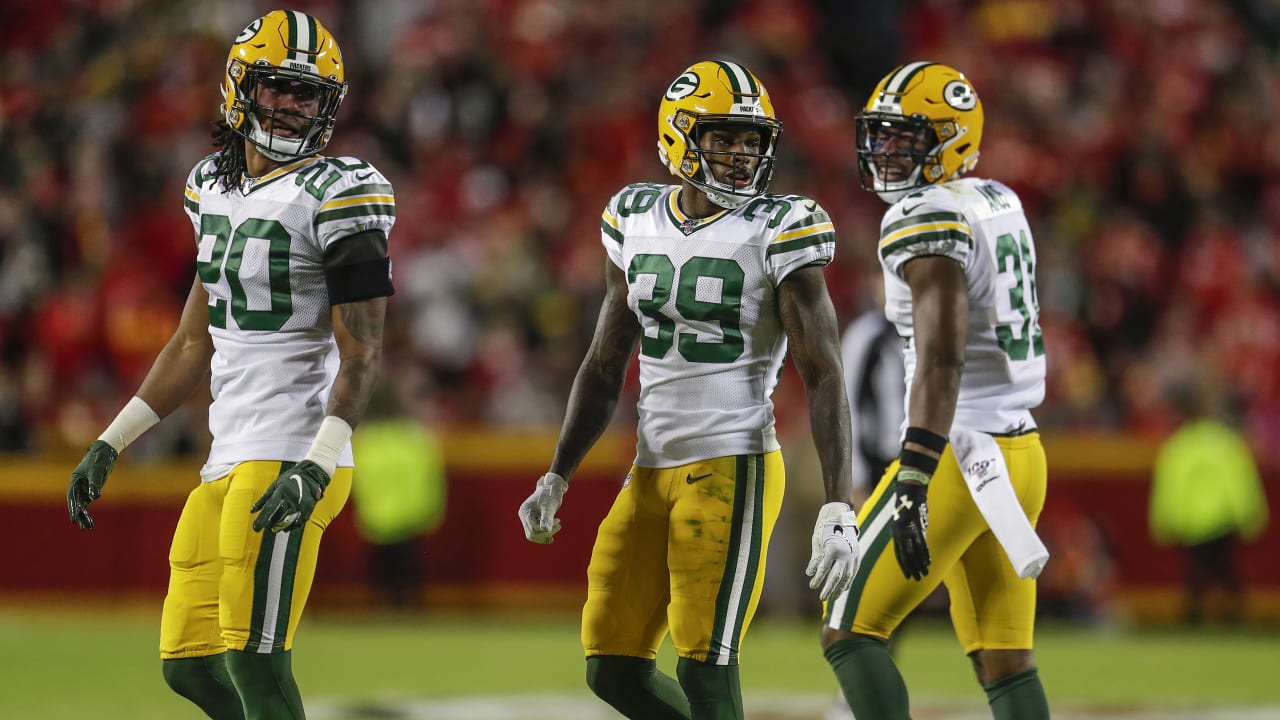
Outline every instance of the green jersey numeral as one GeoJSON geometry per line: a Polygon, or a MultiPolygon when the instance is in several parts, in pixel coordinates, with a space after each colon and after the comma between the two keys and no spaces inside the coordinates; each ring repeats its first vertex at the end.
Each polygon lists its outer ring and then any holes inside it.
{"type": "MultiPolygon", "coordinates": [[[[197,270],[203,283],[216,283],[225,272],[231,295],[231,313],[240,329],[273,331],[281,329],[292,313],[289,263],[290,237],[286,228],[278,221],[249,218],[233,229],[229,217],[222,215],[201,215],[201,235],[215,237],[209,260],[198,262],[197,270]],[[270,309],[250,310],[241,275],[246,245],[250,239],[266,240],[268,244],[266,275],[270,299],[270,309]]],[[[227,328],[227,302],[218,300],[209,306],[210,325],[222,329],[227,328]]]]}
{"type": "Polygon", "coordinates": [[[1013,286],[1008,290],[1011,307],[1023,317],[1016,338],[1011,324],[998,325],[995,330],[1000,347],[1012,361],[1021,361],[1045,355],[1042,332],[1038,322],[1039,307],[1034,272],[1034,260],[1025,231],[1020,231],[1017,239],[1011,234],[998,235],[996,247],[997,270],[1001,274],[1013,272],[1013,286]]]}
{"type": "Polygon", "coordinates": [[[655,279],[651,297],[638,300],[637,305],[641,313],[657,324],[657,336],[642,335],[640,352],[648,357],[661,358],[676,344],[675,331],[676,318],[669,317],[661,311],[675,289],[675,308],[681,319],[700,322],[717,322],[721,330],[721,338],[717,340],[700,340],[695,332],[680,332],[678,340],[678,352],[689,362],[724,364],[734,362],[743,354],[745,344],[741,329],[741,307],[745,273],[735,261],[722,258],[692,257],[679,268],[679,274],[668,256],[653,254],[637,254],[628,267],[628,279],[632,286],[640,275],[652,275],[655,279]],[[705,300],[698,297],[699,280],[703,277],[719,284],[719,300],[705,300]]]}

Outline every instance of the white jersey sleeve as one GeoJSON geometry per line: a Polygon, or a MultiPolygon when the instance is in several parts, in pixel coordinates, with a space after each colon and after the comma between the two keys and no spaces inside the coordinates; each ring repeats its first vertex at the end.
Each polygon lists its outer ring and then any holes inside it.
{"type": "Polygon", "coordinates": [[[906,342],[907,407],[916,363],[911,291],[903,277],[903,267],[912,259],[924,256],[943,256],[957,261],[964,269],[968,287],[969,314],[964,367],[954,423],[958,426],[994,433],[1021,432],[1035,427],[1030,411],[1043,401],[1046,365],[1035,279],[1036,253],[1031,231],[1017,194],[1001,183],[978,178],[964,178],[909,194],[887,209],[881,228],[879,255],[885,278],[886,315],[906,342]]]}
{"type": "Polygon", "coordinates": [[[777,234],[771,237],[766,256],[766,264],[770,278],[776,286],[788,275],[798,269],[812,265],[827,266],[834,258],[835,240],[834,226],[827,213],[814,200],[798,195],[781,196],[766,196],[769,204],[761,203],[755,212],[769,214],[768,229],[778,229],[777,234]]]}
{"type": "Polygon", "coordinates": [[[315,216],[316,239],[323,252],[336,240],[365,231],[376,230],[388,236],[395,221],[395,201],[391,183],[372,165],[351,157],[327,158],[329,171],[320,181],[323,199],[315,216]]]}

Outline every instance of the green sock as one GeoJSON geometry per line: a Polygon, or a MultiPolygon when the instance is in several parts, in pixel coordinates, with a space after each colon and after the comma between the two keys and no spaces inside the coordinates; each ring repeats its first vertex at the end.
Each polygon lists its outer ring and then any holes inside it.
{"type": "Polygon", "coordinates": [[[623,715],[631,719],[678,720],[690,720],[690,705],[679,685],[674,679],[658,671],[655,661],[635,657],[602,655],[587,658],[587,684],[593,692],[623,715]]]}
{"type": "Polygon", "coordinates": [[[165,681],[176,693],[194,703],[207,715],[215,720],[245,720],[241,699],[233,684],[226,665],[226,657],[224,652],[209,656],[162,660],[162,670],[165,681]]]}
{"type": "Polygon", "coordinates": [[[677,676],[690,705],[692,720],[742,720],[744,715],[738,665],[715,665],[680,657],[677,664],[677,676]]]}
{"type": "Polygon", "coordinates": [[[992,712],[994,720],[1048,720],[1051,716],[1045,692],[1036,667],[1006,677],[984,686],[992,712]]]}
{"type": "Polygon", "coordinates": [[[291,652],[264,654],[232,650],[227,653],[227,666],[236,689],[243,700],[246,720],[303,720],[305,716],[301,695],[291,671],[291,652]]]}
{"type": "Polygon", "coordinates": [[[837,641],[824,648],[824,655],[832,667],[843,693],[856,717],[880,720],[910,720],[908,692],[903,679],[893,660],[887,645],[878,639],[867,637],[853,637],[837,641]]]}

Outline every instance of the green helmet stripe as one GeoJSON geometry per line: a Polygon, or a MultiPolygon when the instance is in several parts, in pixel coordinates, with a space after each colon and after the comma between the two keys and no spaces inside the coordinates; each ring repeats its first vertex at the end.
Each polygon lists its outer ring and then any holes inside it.
{"type": "Polygon", "coordinates": [[[319,36],[318,24],[315,18],[309,15],[303,14],[303,16],[306,20],[306,27],[307,35],[305,43],[305,47],[308,51],[307,62],[315,63],[315,56],[319,48],[319,36]]]}
{"type": "Polygon", "coordinates": [[[288,31],[287,45],[291,59],[303,62],[314,63],[318,42],[318,31],[316,19],[306,14],[298,11],[286,11],[288,31]]]}
{"type": "Polygon", "coordinates": [[[884,89],[884,93],[889,94],[901,94],[905,89],[908,83],[915,75],[926,67],[936,64],[935,63],[923,61],[913,62],[901,67],[886,84],[884,89]]]}
{"type": "Polygon", "coordinates": [[[289,58],[295,60],[299,59],[295,48],[299,47],[299,13],[295,11],[286,11],[287,25],[287,30],[286,47],[289,53],[289,58]]]}
{"type": "Polygon", "coordinates": [[[754,79],[746,69],[736,63],[724,61],[715,61],[726,74],[729,79],[734,95],[754,95],[759,94],[759,89],[754,79]]]}

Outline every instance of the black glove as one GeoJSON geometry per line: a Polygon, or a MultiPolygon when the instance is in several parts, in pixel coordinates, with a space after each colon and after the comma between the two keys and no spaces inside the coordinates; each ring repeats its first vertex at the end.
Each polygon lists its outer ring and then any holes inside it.
{"type": "Polygon", "coordinates": [[[91,444],[82,460],[72,472],[67,493],[67,506],[71,522],[86,530],[94,530],[94,523],[87,510],[88,505],[101,497],[101,491],[118,458],[118,453],[111,445],[101,440],[96,440],[91,444]]]}
{"type": "Polygon", "coordinates": [[[304,527],[330,480],[329,475],[313,461],[305,460],[282,472],[250,509],[250,513],[259,513],[252,524],[256,532],[268,529],[274,533],[298,527],[304,527]]]}
{"type": "MultiPolygon", "coordinates": [[[[905,577],[918,581],[927,575],[931,560],[926,538],[928,524],[927,483],[904,481],[900,475],[894,480],[895,503],[892,520],[892,533],[897,561],[905,577]]],[[[913,473],[925,477],[923,473],[913,473]]]]}

